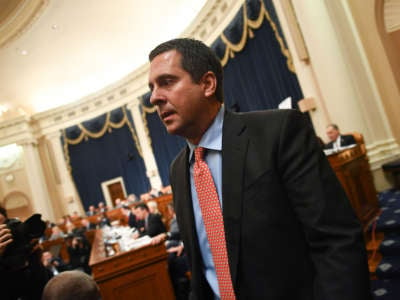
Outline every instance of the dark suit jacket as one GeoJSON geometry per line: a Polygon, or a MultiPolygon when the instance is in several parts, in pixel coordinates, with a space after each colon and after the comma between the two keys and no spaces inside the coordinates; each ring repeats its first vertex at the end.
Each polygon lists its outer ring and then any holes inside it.
{"type": "MultiPolygon", "coordinates": [[[[340,299],[363,300],[370,299],[369,288],[369,275],[362,231],[342,188],[319,146],[311,125],[305,116],[295,110],[282,110],[236,114],[227,112],[224,119],[222,149],[222,178],[223,214],[229,262],[234,288],[238,299],[301,300],[335,300],[340,299]]],[[[172,185],[176,212],[179,226],[192,268],[192,299],[212,299],[211,290],[203,274],[202,263],[194,221],[191,193],[188,157],[189,151],[186,146],[171,165],[170,181],[172,185]]]]}
{"type": "Polygon", "coordinates": [[[131,212],[129,212],[128,220],[128,224],[131,228],[133,227],[137,228],[138,226],[138,222],[135,215],[131,212]]]}
{"type": "Polygon", "coordinates": [[[161,216],[158,214],[149,214],[148,217],[147,226],[146,228],[145,226],[143,231],[141,231],[140,236],[148,235],[151,237],[153,237],[161,233],[162,233],[166,232],[166,228],[161,219],[161,216]]]}
{"type": "MultiPolygon", "coordinates": [[[[356,142],[353,136],[354,135],[340,135],[340,141],[341,147],[352,145],[357,143],[356,142]]],[[[334,141],[330,142],[325,145],[325,149],[333,149],[333,145],[334,141]]]]}

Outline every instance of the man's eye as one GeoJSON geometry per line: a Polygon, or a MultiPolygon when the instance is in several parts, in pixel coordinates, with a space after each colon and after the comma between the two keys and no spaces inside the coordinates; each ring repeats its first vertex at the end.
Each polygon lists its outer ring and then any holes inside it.
{"type": "Polygon", "coordinates": [[[173,83],[173,79],[165,79],[163,82],[163,84],[167,86],[172,84],[173,83]]]}

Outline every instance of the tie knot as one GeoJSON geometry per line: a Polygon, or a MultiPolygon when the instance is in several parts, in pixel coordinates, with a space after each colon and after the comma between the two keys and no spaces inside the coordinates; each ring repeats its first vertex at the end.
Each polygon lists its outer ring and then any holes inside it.
{"type": "Polygon", "coordinates": [[[204,158],[205,148],[201,147],[197,147],[194,151],[195,157],[195,161],[202,161],[204,158]]]}

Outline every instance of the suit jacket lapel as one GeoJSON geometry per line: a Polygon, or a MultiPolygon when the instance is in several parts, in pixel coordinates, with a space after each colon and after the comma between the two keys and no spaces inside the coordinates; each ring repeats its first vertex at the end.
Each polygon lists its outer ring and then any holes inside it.
{"type": "Polygon", "coordinates": [[[177,159],[177,165],[180,166],[176,168],[176,172],[177,170],[175,181],[180,182],[176,186],[177,190],[174,194],[174,198],[176,198],[176,202],[181,207],[177,208],[185,213],[181,214],[183,218],[182,223],[189,227],[194,229],[194,220],[193,207],[191,197],[190,179],[188,158],[189,156],[189,149],[187,146],[185,149],[177,159]]]}
{"type": "Polygon", "coordinates": [[[244,167],[248,145],[248,138],[245,132],[245,126],[239,117],[229,112],[226,112],[223,128],[222,149],[222,183],[223,205],[223,213],[228,254],[230,262],[230,268],[234,286],[236,280],[239,255],[241,226],[242,204],[243,199],[244,167]]]}
{"type": "Polygon", "coordinates": [[[178,221],[180,228],[187,228],[187,232],[190,233],[192,238],[186,238],[186,242],[190,243],[189,247],[193,249],[192,251],[192,255],[195,260],[201,260],[200,250],[199,250],[197,234],[195,226],[193,207],[191,193],[190,179],[189,162],[189,149],[187,146],[178,157],[176,162],[177,166],[174,180],[177,184],[173,185],[177,188],[173,191],[175,205],[178,205],[180,207],[176,207],[177,215],[179,215],[178,221]]]}

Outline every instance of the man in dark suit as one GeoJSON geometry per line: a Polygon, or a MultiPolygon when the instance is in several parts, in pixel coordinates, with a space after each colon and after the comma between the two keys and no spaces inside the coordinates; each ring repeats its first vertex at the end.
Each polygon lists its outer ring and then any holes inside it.
{"type": "Polygon", "coordinates": [[[149,85],[152,92],[150,102],[156,106],[159,115],[169,133],[185,137],[188,144],[178,155],[171,166],[170,178],[178,222],[192,268],[191,299],[208,299],[219,298],[221,288],[225,290],[226,281],[218,280],[215,261],[208,246],[215,241],[215,237],[206,235],[202,208],[199,208],[199,194],[194,182],[193,165],[193,151],[198,147],[206,148],[205,161],[210,169],[222,209],[228,264],[235,297],[239,299],[300,300],[333,300],[342,299],[363,300],[370,299],[368,269],[362,231],[343,190],[319,146],[311,125],[305,116],[294,110],[252,112],[239,114],[225,111],[223,104],[222,68],[218,59],[209,48],[199,41],[187,39],[175,39],[157,46],[149,55],[150,62],[149,85]]]}
{"type": "Polygon", "coordinates": [[[330,141],[330,142],[325,145],[325,149],[334,149],[339,150],[342,148],[352,145],[356,144],[356,142],[353,136],[351,135],[341,135],[339,129],[339,127],[335,124],[329,124],[326,128],[326,133],[330,141]]]}
{"type": "Polygon", "coordinates": [[[139,232],[139,236],[147,235],[153,237],[161,233],[167,232],[165,226],[163,223],[159,214],[151,214],[146,204],[140,203],[135,206],[135,213],[138,223],[140,227],[138,228],[139,232]]]}

